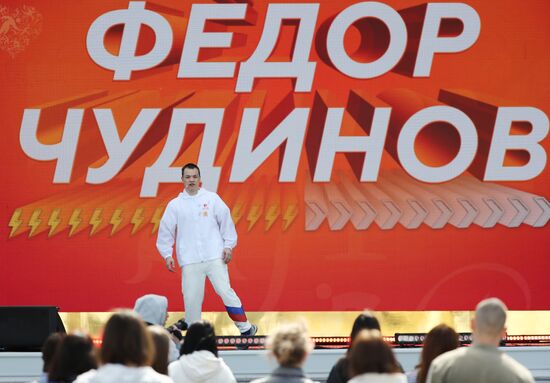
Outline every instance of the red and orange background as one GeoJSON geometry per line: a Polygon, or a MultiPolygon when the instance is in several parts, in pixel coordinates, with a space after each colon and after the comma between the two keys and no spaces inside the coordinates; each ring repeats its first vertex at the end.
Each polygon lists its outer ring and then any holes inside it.
{"type": "MultiPolygon", "coordinates": [[[[489,229],[474,225],[461,229],[448,225],[436,230],[424,224],[410,230],[399,224],[387,231],[373,224],[366,230],[357,230],[350,222],[340,230],[331,230],[326,221],[315,231],[306,231],[305,195],[311,172],[304,147],[295,184],[277,182],[279,154],[275,153],[244,183],[229,183],[229,178],[243,107],[262,107],[257,143],[295,107],[313,107],[316,94],[323,94],[330,107],[345,107],[351,91],[387,100],[391,94],[406,94],[407,105],[392,105],[395,115],[436,103],[441,89],[461,89],[503,106],[532,106],[550,113],[550,52],[548,48],[550,2],[543,0],[465,1],[481,15],[481,33],[476,43],[465,52],[435,55],[430,78],[415,78],[393,71],[369,80],[350,79],[322,60],[318,42],[322,34],[316,33],[310,57],[318,63],[311,93],[294,93],[292,79],[259,79],[251,93],[235,93],[236,79],[177,79],[179,57],[160,67],[134,74],[130,81],[113,81],[113,73],[94,64],[86,49],[86,35],[94,19],[109,11],[128,8],[128,1],[74,1],[0,0],[0,11],[15,16],[20,8],[33,9],[32,30],[15,47],[6,43],[0,46],[0,105],[4,135],[0,141],[2,156],[2,249],[0,257],[0,305],[55,305],[67,312],[107,311],[114,307],[131,306],[136,298],[149,292],[168,296],[171,310],[181,311],[180,275],[168,273],[155,247],[157,222],[165,204],[181,190],[181,184],[161,184],[157,198],[139,198],[144,169],[155,162],[164,144],[172,107],[226,108],[215,165],[223,167],[218,192],[231,208],[240,240],[230,267],[232,283],[248,311],[352,311],[368,307],[379,310],[468,310],[486,296],[500,296],[513,310],[550,310],[550,225],[536,228],[524,224],[512,229],[498,224],[489,229]],[[142,108],[163,108],[163,116],[155,122],[158,135],[136,151],[123,171],[104,185],[85,184],[87,168],[100,166],[108,156],[91,110],[95,107],[111,108],[122,137],[142,108]],[[38,132],[41,143],[55,143],[60,140],[67,108],[86,108],[70,184],[53,184],[55,161],[36,161],[24,154],[18,138],[24,109],[42,108],[38,132]]],[[[251,25],[228,25],[223,28],[246,37],[232,48],[204,50],[201,60],[244,62],[254,51],[261,36],[268,2],[256,1],[249,5],[258,17],[251,25]]],[[[175,47],[182,45],[192,1],[155,0],[146,5],[170,15],[175,47]]],[[[546,168],[537,178],[523,182],[501,182],[506,186],[549,198],[550,176],[546,168]]],[[[177,165],[196,160],[201,143],[201,127],[189,127],[177,165]]],[[[289,61],[296,24],[284,25],[271,60],[289,61]]],[[[353,1],[321,1],[316,30],[353,1]]],[[[331,183],[337,183],[340,175],[355,177],[345,156],[337,154],[331,183]]],[[[223,305],[211,290],[205,301],[205,311],[223,311],[223,305]]],[[[400,167],[388,152],[383,153],[380,175],[400,167]]],[[[350,28],[346,47],[351,53],[360,45],[361,33],[350,28]]],[[[399,12],[424,3],[408,0],[385,1],[399,12]]],[[[361,134],[360,128],[344,118],[343,134],[361,134]]],[[[541,144],[549,154],[550,143],[547,137],[541,144]]],[[[143,33],[144,50],[151,37],[143,33]]]]}

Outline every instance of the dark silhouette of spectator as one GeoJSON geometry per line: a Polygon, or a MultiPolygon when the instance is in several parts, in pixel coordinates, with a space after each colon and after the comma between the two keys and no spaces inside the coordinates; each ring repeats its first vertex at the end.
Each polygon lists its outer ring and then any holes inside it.
{"type": "Polygon", "coordinates": [[[348,355],[349,373],[351,378],[349,383],[407,383],[406,376],[402,373],[399,365],[390,346],[380,337],[377,330],[362,330],[356,337],[348,355]]]}
{"type": "Polygon", "coordinates": [[[43,372],[39,379],[34,382],[41,383],[48,383],[48,376],[55,353],[58,348],[61,341],[65,335],[64,333],[55,332],[55,333],[50,334],[44,343],[41,350],[42,354],[43,366],[43,372]]]}
{"type": "MultiPolygon", "coordinates": [[[[368,311],[363,311],[355,320],[353,324],[350,336],[350,343],[353,343],[358,333],[362,330],[378,330],[380,333],[381,329],[379,322],[372,312],[368,311]]],[[[345,357],[340,358],[332,368],[327,379],[327,383],[345,383],[350,379],[348,371],[349,370],[347,356],[349,353],[349,348],[345,357]]]]}
{"type": "Polygon", "coordinates": [[[444,324],[440,324],[432,329],[425,337],[421,355],[420,363],[413,372],[407,374],[408,383],[425,383],[427,378],[428,371],[432,361],[438,356],[448,351],[454,350],[459,347],[459,339],[458,335],[454,329],[444,324]]]}
{"type": "Polygon", "coordinates": [[[97,369],[84,373],[76,379],[75,383],[111,383],[122,382],[145,383],[174,383],[170,378],[156,372],[150,367],[154,357],[154,348],[153,341],[143,322],[133,311],[127,310],[114,313],[107,322],[104,331],[102,345],[100,354],[102,366],[97,369]]]}
{"type": "Polygon", "coordinates": [[[188,329],[182,346],[180,350],[181,356],[177,361],[170,363],[168,370],[169,376],[173,379],[175,383],[197,383],[201,382],[216,383],[236,383],[236,379],[230,369],[218,355],[215,332],[213,326],[207,321],[201,320],[190,325],[188,329]]]}
{"type": "Polygon", "coordinates": [[[302,369],[302,366],[313,348],[313,343],[307,334],[305,326],[297,323],[280,326],[268,339],[267,345],[277,360],[279,366],[267,377],[255,380],[251,383],[313,383],[313,381],[306,377],[302,369]]]}
{"type": "Polygon", "coordinates": [[[168,355],[169,347],[172,342],[166,330],[161,326],[156,325],[152,325],[147,327],[147,331],[151,334],[155,348],[155,357],[152,364],[152,368],[156,371],[164,375],[168,375],[168,355]]]}
{"type": "Polygon", "coordinates": [[[97,355],[92,340],[89,336],[78,334],[69,334],[62,339],[53,358],[50,370],[48,374],[48,382],[70,383],[74,381],[78,375],[93,369],[97,368],[97,355]]]}

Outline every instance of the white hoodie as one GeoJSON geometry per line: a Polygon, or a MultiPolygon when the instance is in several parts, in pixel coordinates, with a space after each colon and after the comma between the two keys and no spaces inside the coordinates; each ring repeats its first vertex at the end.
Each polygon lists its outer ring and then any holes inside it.
{"type": "Polygon", "coordinates": [[[158,373],[150,367],[131,367],[119,364],[106,364],[96,370],[92,370],[78,376],[74,383],[173,383],[173,380],[167,376],[158,373]]]}
{"type": "Polygon", "coordinates": [[[407,383],[407,379],[405,374],[399,373],[365,373],[356,376],[347,382],[350,383],[407,383]]]}
{"type": "Polygon", "coordinates": [[[237,241],[237,233],[228,207],[217,194],[201,188],[193,197],[185,191],[169,202],[161,220],[156,244],[159,252],[165,259],[173,254],[174,242],[179,266],[210,261],[217,259],[222,259],[223,248],[235,248],[237,241]]]}
{"type": "Polygon", "coordinates": [[[175,383],[200,383],[204,382],[213,383],[236,383],[236,379],[230,369],[221,358],[218,358],[209,351],[201,350],[186,355],[182,355],[180,359],[170,364],[168,368],[169,376],[173,379],[175,383]]]}

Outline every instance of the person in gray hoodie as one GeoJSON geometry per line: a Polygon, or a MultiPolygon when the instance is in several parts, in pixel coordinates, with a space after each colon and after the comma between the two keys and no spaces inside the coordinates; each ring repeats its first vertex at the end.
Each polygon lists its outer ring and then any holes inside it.
{"type": "MultiPolygon", "coordinates": [[[[168,301],[166,297],[154,294],[147,294],[137,299],[135,303],[134,310],[147,325],[158,325],[164,327],[168,318],[168,301]]],[[[171,341],[169,345],[168,361],[172,362],[178,359],[179,355],[179,343],[171,335],[170,337],[171,341]]]]}
{"type": "Polygon", "coordinates": [[[193,323],[188,329],[181,350],[181,355],[180,359],[170,364],[168,368],[168,375],[173,379],[175,383],[236,383],[236,380],[232,372],[222,359],[218,357],[218,351],[216,342],[216,338],[213,326],[208,322],[203,320],[193,323]]]}

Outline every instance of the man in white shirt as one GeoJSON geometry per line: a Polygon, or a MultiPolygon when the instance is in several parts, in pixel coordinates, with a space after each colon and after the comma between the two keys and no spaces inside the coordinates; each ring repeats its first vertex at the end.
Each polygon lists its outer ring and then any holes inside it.
{"type": "Polygon", "coordinates": [[[229,315],[243,336],[256,335],[257,327],[248,321],[240,300],[230,285],[227,264],[231,261],[233,248],[237,245],[237,233],[228,207],[216,193],[208,191],[200,187],[200,170],[193,162],[182,166],[182,180],[184,184],[184,191],[168,203],[160,223],[156,245],[169,271],[174,272],[175,264],[172,254],[175,243],[177,260],[182,270],[182,285],[186,319],[189,325],[200,320],[204,295],[205,277],[209,279],[216,292],[221,298],[229,315]]]}

